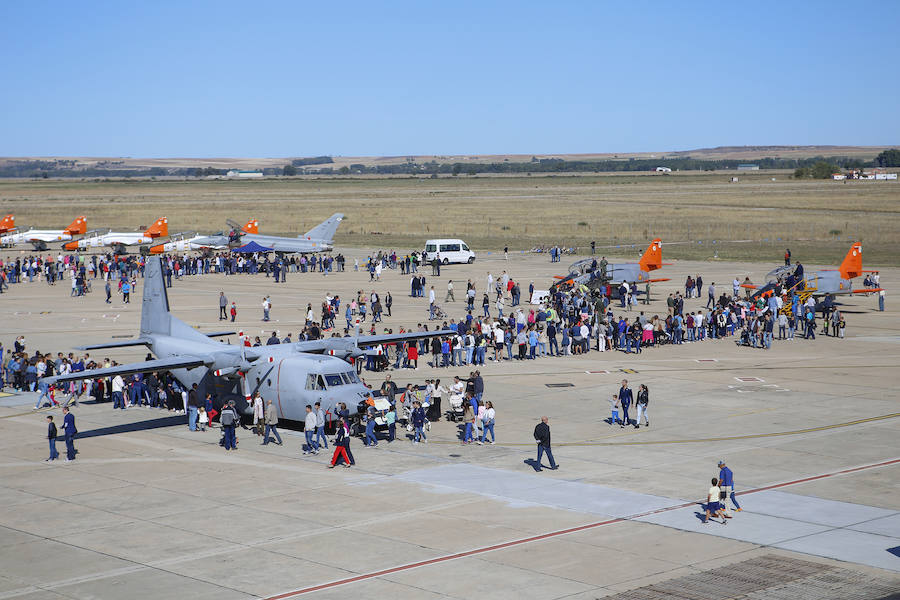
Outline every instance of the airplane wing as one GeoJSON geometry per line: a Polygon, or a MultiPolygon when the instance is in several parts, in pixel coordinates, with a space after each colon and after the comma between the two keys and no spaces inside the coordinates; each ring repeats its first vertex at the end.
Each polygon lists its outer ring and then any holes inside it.
{"type": "Polygon", "coordinates": [[[214,358],[205,356],[179,356],[163,359],[157,359],[127,364],[106,368],[85,370],[64,375],[60,375],[42,378],[41,381],[50,384],[87,379],[93,379],[137,373],[180,368],[192,368],[214,363],[214,358]]]}
{"type": "Polygon", "coordinates": [[[113,341],[100,344],[76,347],[77,350],[92,350],[110,348],[118,348],[144,345],[149,344],[149,340],[141,338],[135,338],[137,339],[132,339],[120,341],[113,341]]]}
{"type": "Polygon", "coordinates": [[[425,339],[434,337],[456,335],[455,331],[449,330],[437,330],[425,332],[412,332],[401,334],[366,335],[357,337],[325,338],[317,340],[298,342],[293,345],[300,351],[314,353],[327,351],[333,348],[338,349],[345,349],[348,344],[352,345],[355,339],[357,347],[364,348],[380,344],[425,339]]]}

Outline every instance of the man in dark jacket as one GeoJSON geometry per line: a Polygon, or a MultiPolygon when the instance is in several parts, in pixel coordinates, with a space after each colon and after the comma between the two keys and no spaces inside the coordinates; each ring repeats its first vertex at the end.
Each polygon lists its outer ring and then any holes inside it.
{"type": "Polygon", "coordinates": [[[63,426],[67,451],[67,462],[75,460],[76,452],[74,445],[74,439],[77,432],[75,424],[75,418],[73,414],[71,414],[68,407],[63,407],[64,419],[63,426]]]}
{"type": "Polygon", "coordinates": [[[541,460],[545,452],[550,460],[550,467],[553,471],[558,468],[551,451],[551,439],[550,428],[548,424],[549,417],[543,415],[540,422],[535,428],[534,433],[534,437],[537,443],[537,472],[542,470],[541,460]]]}
{"type": "Polygon", "coordinates": [[[48,423],[48,435],[50,454],[49,458],[45,460],[49,462],[57,459],[59,454],[56,448],[57,428],[53,420],[53,415],[47,415],[46,419],[48,423]]]}
{"type": "Polygon", "coordinates": [[[633,395],[632,391],[628,386],[627,380],[623,380],[618,394],[618,398],[621,404],[623,412],[623,421],[622,428],[626,425],[630,425],[631,423],[628,411],[633,401],[633,395]]]}

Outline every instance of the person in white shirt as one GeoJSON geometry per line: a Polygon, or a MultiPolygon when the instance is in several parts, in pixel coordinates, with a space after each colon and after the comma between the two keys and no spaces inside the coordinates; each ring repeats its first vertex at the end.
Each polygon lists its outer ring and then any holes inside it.
{"type": "Polygon", "coordinates": [[[123,392],[124,388],[124,382],[121,376],[117,374],[112,380],[113,409],[117,408],[126,409],[123,392]]]}
{"type": "Polygon", "coordinates": [[[429,320],[434,320],[435,316],[435,292],[433,284],[429,291],[429,320]]]}

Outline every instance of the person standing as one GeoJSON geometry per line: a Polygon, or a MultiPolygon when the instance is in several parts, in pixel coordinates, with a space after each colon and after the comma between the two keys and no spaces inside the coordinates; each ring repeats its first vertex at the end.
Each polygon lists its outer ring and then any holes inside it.
{"type": "Polygon", "coordinates": [[[386,309],[387,309],[388,317],[392,317],[391,310],[392,304],[393,302],[392,297],[390,291],[388,291],[385,296],[385,300],[384,301],[386,309]]]}
{"type": "Polygon", "coordinates": [[[271,303],[268,296],[265,296],[262,302],[263,314],[263,321],[267,322],[270,320],[270,316],[271,303]]]}
{"type": "Polygon", "coordinates": [[[106,304],[111,304],[111,286],[109,280],[107,279],[105,283],[105,292],[106,296],[105,301],[106,304]]]}
{"type": "Polygon", "coordinates": [[[453,291],[454,289],[452,280],[448,280],[447,289],[447,293],[445,298],[445,302],[455,302],[454,293],[453,291]]]}
{"type": "Polygon", "coordinates": [[[716,303],[715,296],[715,282],[711,282],[708,288],[708,301],[706,307],[707,309],[714,308],[716,303]]]}
{"type": "Polygon", "coordinates": [[[708,491],[707,497],[707,501],[705,509],[705,517],[703,521],[704,524],[708,523],[711,516],[721,516],[723,524],[727,524],[726,517],[720,502],[720,489],[718,485],[719,481],[717,478],[711,478],[711,486],[708,491]]]}
{"type": "Polygon", "coordinates": [[[325,432],[326,417],[325,412],[321,407],[321,403],[317,401],[315,404],[316,420],[316,437],[315,441],[317,446],[327,449],[328,445],[327,438],[325,432]]]}
{"type": "Polygon", "coordinates": [[[731,502],[733,503],[736,511],[741,513],[742,509],[736,499],[734,491],[734,479],[733,472],[726,465],[725,460],[719,460],[718,465],[720,470],[719,475],[719,486],[723,494],[724,501],[722,502],[725,518],[732,518],[731,502]]]}
{"type": "Polygon", "coordinates": [[[277,443],[280,447],[282,444],[282,440],[277,429],[278,421],[278,415],[271,399],[267,401],[265,409],[265,428],[264,439],[261,445],[267,445],[269,442],[269,435],[270,433],[274,434],[277,443]]]}
{"type": "Polygon", "coordinates": [[[219,320],[227,320],[226,308],[228,304],[226,296],[225,297],[224,292],[220,291],[219,304],[219,320]]]}
{"type": "Polygon", "coordinates": [[[424,433],[424,428],[426,417],[425,412],[420,403],[417,401],[413,403],[414,407],[411,416],[411,420],[414,430],[414,443],[417,444],[420,442],[427,443],[426,437],[424,433]]]}
{"type": "Polygon", "coordinates": [[[53,420],[53,415],[47,415],[46,419],[48,424],[48,433],[47,433],[49,444],[50,455],[46,462],[52,461],[57,459],[59,455],[56,446],[57,432],[57,428],[53,420]]]}
{"type": "Polygon", "coordinates": [[[334,468],[339,457],[343,458],[345,468],[351,468],[350,460],[347,451],[347,447],[349,447],[349,428],[342,417],[337,426],[336,437],[334,443],[334,452],[329,468],[334,468]]]}
{"type": "Polygon", "coordinates": [[[235,429],[236,425],[240,420],[234,408],[234,401],[232,400],[225,406],[220,414],[220,423],[223,433],[224,446],[226,450],[236,450],[236,442],[235,429]]]}
{"type": "Polygon", "coordinates": [[[117,374],[112,380],[112,385],[113,409],[120,408],[124,411],[126,409],[123,391],[124,391],[125,385],[123,378],[117,374]]]}
{"type": "Polygon", "coordinates": [[[551,439],[550,428],[548,422],[550,417],[542,416],[541,421],[534,429],[534,437],[537,443],[537,462],[536,471],[542,471],[542,466],[541,461],[544,453],[548,455],[551,470],[555,470],[559,467],[555,462],[551,449],[551,439]]]}
{"type": "Polygon", "coordinates": [[[311,405],[306,405],[306,415],[304,425],[304,431],[306,442],[306,449],[304,449],[303,454],[318,454],[318,449],[315,438],[317,423],[317,418],[316,413],[313,412],[311,405]]]}
{"type": "Polygon", "coordinates": [[[434,320],[435,316],[435,292],[433,284],[429,291],[429,320],[434,320]]]}
{"type": "Polygon", "coordinates": [[[642,418],[646,419],[646,426],[649,427],[649,419],[647,412],[649,401],[648,389],[646,385],[640,384],[636,402],[637,412],[637,419],[634,428],[639,429],[642,418]]]}
{"type": "Polygon", "coordinates": [[[628,380],[622,380],[622,385],[618,393],[618,397],[623,411],[621,427],[631,424],[629,413],[629,408],[633,401],[633,395],[632,391],[628,386],[628,380]]]}
{"type": "Polygon", "coordinates": [[[231,322],[234,322],[236,318],[237,313],[236,304],[234,301],[232,301],[230,309],[231,322]]]}
{"type": "Polygon", "coordinates": [[[495,435],[494,431],[495,417],[495,410],[491,401],[487,401],[485,404],[485,408],[483,416],[483,423],[481,439],[481,443],[486,443],[495,444],[495,435]],[[491,441],[487,442],[487,434],[489,431],[491,435],[491,441]]]}
{"type": "Polygon", "coordinates": [[[74,415],[70,413],[69,407],[63,407],[64,420],[63,425],[67,455],[66,462],[69,462],[75,460],[76,454],[76,450],[74,446],[74,440],[77,432],[74,415]]]}
{"type": "Polygon", "coordinates": [[[193,383],[191,389],[188,393],[188,423],[190,431],[196,431],[197,427],[198,411],[199,410],[198,383],[193,383]]]}

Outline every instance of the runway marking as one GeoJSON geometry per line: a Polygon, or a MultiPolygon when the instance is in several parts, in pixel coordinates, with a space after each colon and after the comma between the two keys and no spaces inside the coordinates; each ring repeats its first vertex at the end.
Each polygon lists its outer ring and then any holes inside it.
{"type": "MultiPolygon", "coordinates": [[[[358,575],[284,593],[267,597],[263,600],[281,600],[384,576],[391,574],[508,548],[627,521],[697,505],[699,501],[692,501],[622,517],[614,518],[501,543],[446,555],[358,575]]],[[[742,491],[736,495],[750,494],[809,482],[870,469],[882,467],[900,463],[900,457],[886,461],[859,466],[785,482],[778,483],[742,491]]]]}

